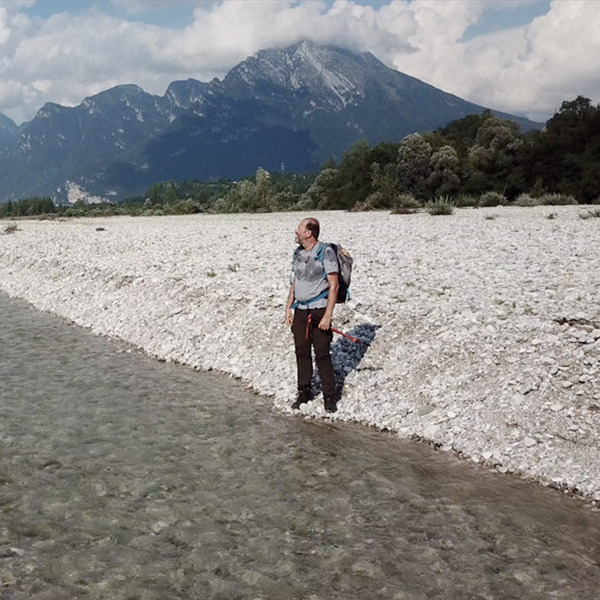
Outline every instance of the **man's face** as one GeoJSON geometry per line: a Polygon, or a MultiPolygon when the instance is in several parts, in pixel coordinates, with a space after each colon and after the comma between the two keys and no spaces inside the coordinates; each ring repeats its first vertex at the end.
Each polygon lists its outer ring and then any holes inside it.
{"type": "Polygon", "coordinates": [[[295,231],[296,236],[296,240],[298,244],[301,244],[303,240],[305,240],[309,231],[306,226],[307,223],[306,220],[302,220],[299,224],[295,231]]]}

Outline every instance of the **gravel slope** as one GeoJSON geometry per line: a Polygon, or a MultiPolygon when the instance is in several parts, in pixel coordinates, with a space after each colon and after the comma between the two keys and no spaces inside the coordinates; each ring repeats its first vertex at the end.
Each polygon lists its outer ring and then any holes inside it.
{"type": "MultiPolygon", "coordinates": [[[[452,216],[325,212],[312,214],[322,221],[322,240],[342,242],[355,257],[351,303],[336,308],[334,326],[372,343],[367,347],[337,337],[333,352],[336,369],[343,379],[343,397],[333,418],[324,413],[320,396],[302,411],[306,416],[351,420],[431,441],[445,450],[454,450],[475,461],[600,501],[600,365],[600,219],[581,219],[586,207],[501,208],[458,211],[452,216]]],[[[283,214],[91,219],[68,221],[19,221],[16,233],[0,235],[0,289],[105,336],[120,338],[161,359],[185,363],[199,369],[216,369],[246,380],[257,392],[271,396],[276,410],[287,411],[295,392],[295,363],[292,340],[283,320],[296,227],[303,214],[283,214]]]]}

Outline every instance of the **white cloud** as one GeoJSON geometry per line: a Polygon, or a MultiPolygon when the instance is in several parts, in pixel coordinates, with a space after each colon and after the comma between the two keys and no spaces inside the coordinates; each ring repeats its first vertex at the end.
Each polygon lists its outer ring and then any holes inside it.
{"type": "Polygon", "coordinates": [[[563,101],[583,94],[600,103],[600,85],[595,62],[600,50],[600,12],[597,0],[553,0],[548,13],[524,27],[464,40],[465,33],[490,11],[514,10],[518,2],[475,0],[394,0],[369,7],[349,0],[337,0],[332,4],[314,0],[228,0],[217,2],[196,1],[192,20],[187,26],[178,29],[147,24],[132,15],[182,2],[165,3],[159,0],[113,0],[112,5],[122,11],[115,16],[98,8],[75,14],[61,13],[43,20],[26,15],[22,9],[33,2],[0,2],[0,110],[17,120],[30,119],[46,101],[76,106],[87,96],[121,83],[136,83],[149,92],[162,95],[170,81],[192,77],[206,81],[225,74],[232,66],[263,47],[284,46],[308,37],[320,43],[332,43],[362,51],[369,50],[388,65],[478,104],[514,113],[523,113],[538,120],[547,120],[563,101]]]}
{"type": "Polygon", "coordinates": [[[557,110],[559,101],[573,98],[580,94],[589,96],[596,102],[600,102],[600,76],[598,75],[597,58],[600,54],[600,5],[594,0],[578,1],[554,0],[548,15],[536,19],[527,30],[526,35],[527,43],[526,50],[516,58],[526,76],[521,82],[521,88],[516,96],[530,100],[542,113],[557,110]]]}
{"type": "Polygon", "coordinates": [[[553,0],[547,14],[535,19],[526,27],[481,36],[462,43],[459,35],[467,20],[465,9],[480,10],[485,7],[483,3],[463,2],[428,2],[427,25],[421,18],[419,31],[411,41],[419,50],[411,55],[400,53],[394,57],[394,66],[445,90],[479,104],[513,113],[525,114],[531,118],[544,121],[558,109],[563,100],[572,99],[580,94],[586,95],[596,102],[600,102],[600,83],[594,57],[600,54],[600,9],[596,0],[553,0]],[[451,5],[457,11],[451,15],[443,10],[451,5]],[[442,24],[451,19],[454,23],[445,30],[442,24]]]}

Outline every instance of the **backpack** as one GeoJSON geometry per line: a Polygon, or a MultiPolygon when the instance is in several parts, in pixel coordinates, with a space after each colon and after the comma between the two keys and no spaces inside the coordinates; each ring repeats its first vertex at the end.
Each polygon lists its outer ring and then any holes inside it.
{"type": "MultiPolygon", "coordinates": [[[[332,243],[327,244],[323,243],[321,247],[317,253],[316,258],[321,260],[324,269],[324,250],[327,245],[331,246],[335,252],[338,265],[338,276],[339,286],[336,303],[345,303],[350,297],[349,287],[351,282],[351,276],[353,264],[353,259],[349,252],[340,245],[332,243]]],[[[326,279],[326,274],[323,275],[326,279]]]]}

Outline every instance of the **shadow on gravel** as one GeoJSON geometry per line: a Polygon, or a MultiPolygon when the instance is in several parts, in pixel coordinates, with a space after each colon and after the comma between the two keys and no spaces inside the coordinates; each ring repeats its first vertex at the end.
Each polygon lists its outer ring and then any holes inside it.
{"type": "MultiPolygon", "coordinates": [[[[357,369],[368,349],[375,337],[377,329],[381,326],[370,324],[360,324],[350,330],[343,333],[360,341],[354,341],[334,332],[334,341],[331,346],[331,352],[335,375],[338,398],[341,396],[345,380],[348,374],[357,369]]],[[[322,390],[322,384],[316,368],[312,384],[312,390],[314,395],[319,394],[322,390]]]]}

